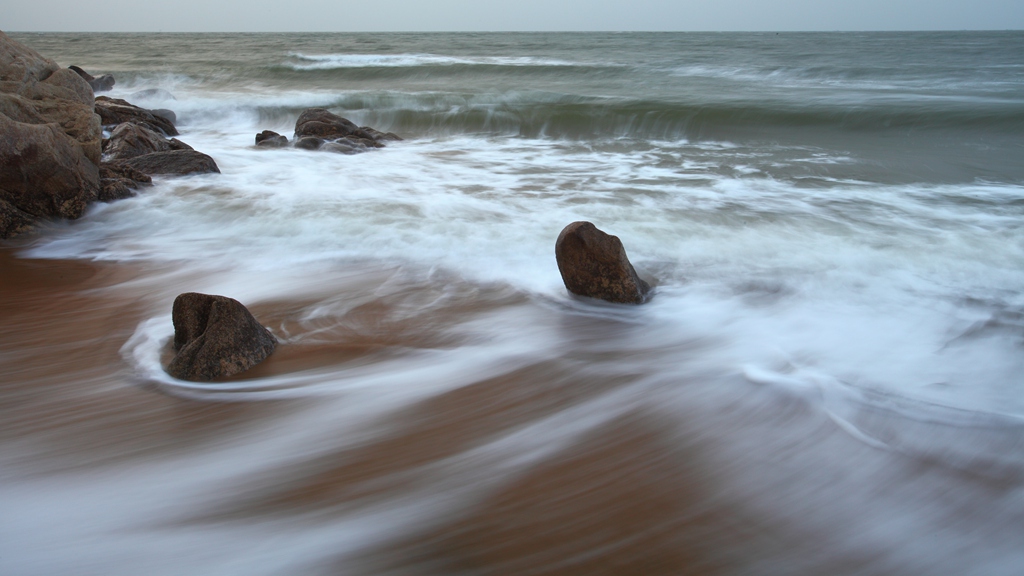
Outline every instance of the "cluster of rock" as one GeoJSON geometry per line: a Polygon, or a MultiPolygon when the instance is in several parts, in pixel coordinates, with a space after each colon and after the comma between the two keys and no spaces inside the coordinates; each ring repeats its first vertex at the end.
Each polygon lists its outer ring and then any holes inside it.
{"type": "Polygon", "coordinates": [[[329,151],[346,154],[354,154],[385,146],[385,142],[403,140],[398,136],[389,132],[385,133],[369,127],[359,127],[354,123],[323,108],[311,108],[302,112],[296,121],[294,133],[294,141],[290,141],[287,137],[266,129],[255,136],[256,147],[267,148],[280,148],[292,146],[299,149],[329,151]]]}
{"type": "Polygon", "coordinates": [[[112,88],[115,80],[107,74],[96,79],[78,67],[64,68],[0,32],[0,238],[8,238],[30,227],[36,220],[53,217],[71,219],[80,217],[90,202],[115,200],[133,195],[136,188],[151,181],[150,175],[219,171],[211,158],[168,136],[177,136],[173,116],[139,108],[124,101],[94,96],[94,91],[112,88]],[[105,129],[112,131],[109,139],[103,139],[105,129]]]}
{"type": "MultiPolygon", "coordinates": [[[[0,33],[0,238],[7,238],[28,227],[36,219],[49,217],[78,218],[92,200],[108,201],[133,195],[135,187],[151,181],[151,175],[220,172],[213,159],[177,139],[174,113],[168,110],[147,110],[120,99],[93,96],[95,91],[110,90],[115,80],[107,74],[96,79],[78,67],[63,68],[0,33]]],[[[177,353],[166,369],[173,377],[195,381],[207,381],[240,373],[260,363],[274,351],[277,341],[240,302],[223,296],[188,293],[179,295],[173,303],[174,347],[177,353]]],[[[555,244],[556,261],[566,288],[573,294],[619,303],[640,304],[647,300],[651,287],[636,274],[619,239],[603,232],[589,222],[575,222],[563,228],[555,244]]],[[[358,125],[323,108],[305,109],[296,122],[294,140],[268,130],[256,135],[256,146],[266,148],[292,147],[352,154],[384,146],[386,141],[401,140],[398,136],[358,125]]]]}

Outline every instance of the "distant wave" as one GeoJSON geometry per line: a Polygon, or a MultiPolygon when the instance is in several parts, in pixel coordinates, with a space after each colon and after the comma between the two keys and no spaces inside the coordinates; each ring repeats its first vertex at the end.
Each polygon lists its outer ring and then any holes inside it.
{"type": "Polygon", "coordinates": [[[481,66],[516,66],[520,67],[539,66],[575,66],[579,64],[563,60],[529,57],[509,57],[501,56],[479,57],[463,57],[428,54],[333,54],[311,55],[299,53],[289,54],[291,61],[285,62],[284,66],[297,70],[324,70],[346,68],[400,68],[426,66],[454,66],[458,65],[481,66]]]}
{"type": "Polygon", "coordinates": [[[506,134],[533,137],[582,139],[612,137],[631,137],[674,140],[748,136],[760,138],[778,129],[853,131],[857,132],[979,130],[995,133],[1024,131],[1024,105],[1013,103],[984,106],[962,103],[892,103],[874,106],[849,106],[835,105],[797,106],[768,102],[698,103],[566,96],[549,93],[524,92],[499,95],[464,95],[448,93],[422,93],[416,94],[374,93],[349,94],[337,99],[332,106],[361,116],[369,124],[411,134],[464,133],[506,134]]]}

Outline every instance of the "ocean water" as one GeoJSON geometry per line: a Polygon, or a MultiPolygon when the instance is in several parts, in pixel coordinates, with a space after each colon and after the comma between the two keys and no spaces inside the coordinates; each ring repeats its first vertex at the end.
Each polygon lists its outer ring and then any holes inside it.
{"type": "Polygon", "coordinates": [[[186,450],[44,477],[14,473],[0,493],[5,509],[3,555],[13,574],[66,573],[77,563],[102,574],[429,574],[891,574],[1019,574],[1024,558],[1024,33],[370,34],[12,34],[57,62],[117,78],[111,96],[176,112],[182,140],[216,159],[222,174],[159,179],[133,199],[95,206],[79,221],[48,223],[24,245],[23,257],[112,262],[146,271],[137,279],[105,289],[146,302],[103,385],[203,403],[299,403],[223,437],[186,450]],[[172,298],[185,290],[224,294],[251,306],[295,359],[229,381],[195,385],[165,374],[172,298]],[[616,306],[570,297],[554,262],[554,241],[563,226],[584,219],[621,239],[636,270],[656,287],[644,306],[616,306]],[[255,133],[268,128],[291,137],[295,119],[306,107],[323,107],[405,140],[356,156],[252,146],[255,133]],[[48,522],[61,526],[62,553],[47,553],[48,522]]]}

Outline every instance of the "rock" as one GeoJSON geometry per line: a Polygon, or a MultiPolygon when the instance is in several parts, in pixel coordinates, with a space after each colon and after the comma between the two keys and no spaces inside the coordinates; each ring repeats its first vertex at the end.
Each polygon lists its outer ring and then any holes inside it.
{"type": "Polygon", "coordinates": [[[115,84],[115,80],[113,76],[108,73],[97,78],[84,71],[82,68],[75,65],[67,67],[74,72],[88,83],[94,92],[108,91],[112,89],[115,84]]]}
{"type": "Polygon", "coordinates": [[[173,125],[175,125],[177,121],[176,114],[172,110],[166,109],[153,109],[149,111],[156,116],[164,119],[168,121],[173,125]]]}
{"type": "Polygon", "coordinates": [[[105,74],[89,82],[94,92],[110,91],[115,85],[115,80],[113,76],[109,74],[105,74]]]}
{"type": "Polygon", "coordinates": [[[150,111],[131,104],[124,100],[110,98],[103,95],[95,98],[95,111],[101,118],[102,126],[114,126],[126,122],[137,124],[168,136],[177,136],[178,132],[172,122],[165,118],[157,115],[150,111]]]}
{"type": "Polygon", "coordinates": [[[142,185],[149,185],[152,181],[151,177],[127,165],[112,163],[105,163],[100,166],[100,183],[101,187],[98,196],[98,201],[109,202],[135,196],[135,190],[142,185]]]}
{"type": "Polygon", "coordinates": [[[404,139],[393,133],[389,132],[385,133],[369,127],[360,127],[360,130],[370,135],[372,139],[379,142],[388,141],[401,141],[404,139]]]}
{"type": "Polygon", "coordinates": [[[210,156],[194,150],[170,150],[150,153],[118,162],[148,175],[165,175],[169,174],[182,175],[201,173],[219,173],[220,171],[214,160],[210,156]]]}
{"type": "Polygon", "coordinates": [[[368,148],[360,142],[348,139],[340,139],[335,141],[329,142],[323,145],[320,149],[321,150],[345,154],[356,154],[364,151],[368,148]]]}
{"type": "Polygon", "coordinates": [[[297,148],[308,150],[318,150],[324,143],[323,139],[311,136],[308,136],[297,139],[294,145],[297,148]]]}
{"type": "Polygon", "coordinates": [[[0,32],[0,237],[7,238],[27,228],[33,220],[49,217],[78,218],[83,212],[87,204],[96,199],[100,186],[98,164],[100,157],[102,133],[98,117],[92,109],[93,91],[86,81],[73,71],[62,67],[0,32]]]}
{"type": "MultiPolygon", "coordinates": [[[[85,154],[81,147],[56,124],[32,124],[16,122],[0,113],[0,199],[12,205],[22,212],[37,218],[56,217],[75,219],[83,213],[87,204],[96,198],[99,190],[99,169],[85,154]]],[[[2,237],[10,237],[10,228],[2,237]]]]}
{"type": "Polygon", "coordinates": [[[288,138],[275,132],[269,130],[265,130],[255,136],[255,143],[257,147],[276,148],[286,147],[289,143],[288,138]]]}
{"type": "Polygon", "coordinates": [[[193,293],[183,293],[175,299],[172,309],[172,319],[175,331],[173,348],[178,352],[167,367],[167,372],[176,378],[193,381],[207,381],[240,373],[258,364],[273,352],[277,343],[273,335],[255,319],[249,311],[238,301],[222,296],[193,293]]]}
{"type": "Polygon", "coordinates": [[[641,304],[645,301],[651,287],[646,282],[639,278],[630,262],[619,238],[605,233],[589,222],[580,221],[567,225],[559,235],[555,245],[556,261],[565,286],[573,294],[619,303],[641,304]]]}
{"type": "Polygon", "coordinates": [[[321,108],[310,108],[301,113],[295,124],[295,138],[300,138],[304,136],[312,136],[327,139],[333,139],[347,136],[358,130],[358,126],[348,120],[321,108]]]}
{"type": "Polygon", "coordinates": [[[168,139],[168,142],[171,150],[194,150],[194,148],[187,144],[175,138],[168,139]]]}
{"type": "Polygon", "coordinates": [[[171,142],[158,133],[145,127],[129,122],[125,122],[118,125],[113,131],[103,149],[103,157],[107,161],[125,160],[150,153],[171,150],[171,142]]]}
{"type": "Polygon", "coordinates": [[[8,238],[13,236],[30,228],[34,218],[30,215],[20,210],[15,206],[0,198],[0,238],[8,238]]]}

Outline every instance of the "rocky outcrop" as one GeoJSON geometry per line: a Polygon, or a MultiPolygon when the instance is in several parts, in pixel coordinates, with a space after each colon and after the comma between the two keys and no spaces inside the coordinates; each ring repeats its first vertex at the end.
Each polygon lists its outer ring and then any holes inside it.
{"type": "Polygon", "coordinates": [[[555,249],[557,264],[565,286],[573,294],[619,303],[639,304],[645,301],[651,287],[636,274],[619,239],[598,229],[590,222],[580,221],[567,225],[557,238],[555,249]]]}
{"type": "Polygon", "coordinates": [[[296,121],[294,137],[294,141],[290,143],[287,138],[269,130],[264,131],[256,136],[256,146],[261,147],[281,148],[290,144],[298,149],[329,151],[346,154],[353,154],[385,146],[385,142],[402,140],[399,136],[392,133],[385,133],[369,127],[359,127],[354,123],[323,108],[311,108],[302,112],[296,121]]]}
{"type": "Polygon", "coordinates": [[[68,68],[77,74],[88,83],[94,92],[109,91],[115,86],[115,80],[113,76],[108,73],[97,78],[92,76],[81,68],[73,65],[68,68]]]}
{"type": "Polygon", "coordinates": [[[255,319],[241,303],[228,297],[195,293],[184,293],[175,298],[172,309],[172,320],[175,331],[173,348],[178,352],[167,367],[167,372],[176,378],[194,381],[207,381],[236,374],[247,370],[262,361],[274,351],[277,342],[273,335],[255,319]]]}
{"type": "Polygon", "coordinates": [[[7,238],[28,228],[33,221],[46,217],[77,218],[82,214],[87,204],[96,199],[100,186],[98,163],[100,159],[102,133],[99,118],[92,109],[93,92],[88,83],[71,70],[60,68],[55,62],[16,42],[0,31],[0,238],[7,238]]]}
{"type": "MultiPolygon", "coordinates": [[[[77,66],[64,68],[0,32],[0,238],[8,238],[28,228],[33,221],[46,217],[79,218],[89,203],[96,200],[109,201],[134,195],[133,189],[150,182],[150,174],[188,174],[220,171],[212,158],[169,136],[177,135],[174,112],[167,110],[147,110],[118,99],[94,96],[94,90],[110,89],[114,79],[108,75],[95,78],[77,66]],[[109,139],[103,140],[103,126],[113,131],[109,139]]],[[[154,91],[154,98],[165,96],[161,91],[154,91]]]]}
{"type": "Polygon", "coordinates": [[[138,156],[119,162],[119,164],[127,166],[148,175],[183,175],[205,173],[219,173],[220,171],[216,163],[210,156],[191,149],[172,150],[150,153],[138,156]]]}
{"type": "Polygon", "coordinates": [[[152,111],[131,104],[125,100],[112,98],[104,96],[100,96],[95,98],[95,111],[101,117],[102,125],[106,127],[112,127],[127,122],[135,124],[163,134],[167,136],[175,136],[179,134],[173,122],[162,116],[156,114],[152,111]]]}

